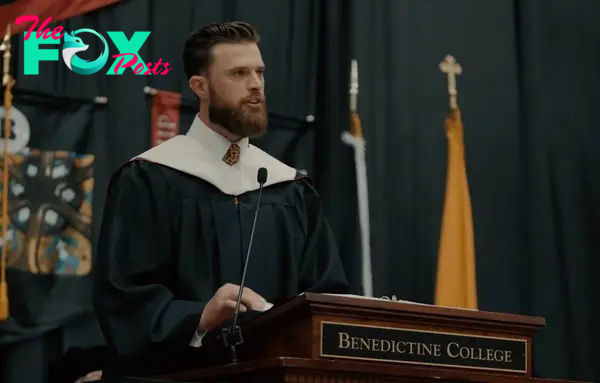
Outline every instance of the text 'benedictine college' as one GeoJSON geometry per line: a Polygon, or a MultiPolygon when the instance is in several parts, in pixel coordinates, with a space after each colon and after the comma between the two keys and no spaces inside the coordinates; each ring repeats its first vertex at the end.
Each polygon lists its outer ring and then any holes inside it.
{"type": "Polygon", "coordinates": [[[526,340],[484,336],[475,334],[445,333],[418,329],[390,328],[352,324],[321,322],[321,357],[397,362],[452,367],[473,368],[494,371],[505,371],[527,373],[527,355],[528,345],[526,340]]]}
{"type": "Polygon", "coordinates": [[[356,337],[351,337],[349,333],[339,332],[338,348],[364,351],[383,352],[388,352],[421,356],[430,356],[441,357],[443,352],[449,357],[453,359],[458,358],[485,361],[491,361],[509,363],[512,361],[512,351],[499,349],[486,349],[470,347],[466,347],[456,342],[451,342],[443,347],[442,344],[429,344],[417,342],[389,340],[383,339],[375,339],[356,337]]]}

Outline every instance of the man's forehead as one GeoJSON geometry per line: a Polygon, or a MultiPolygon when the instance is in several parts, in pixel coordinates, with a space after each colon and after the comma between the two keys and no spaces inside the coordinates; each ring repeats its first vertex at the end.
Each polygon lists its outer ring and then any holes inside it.
{"type": "Polygon", "coordinates": [[[221,43],[213,47],[213,63],[225,70],[238,67],[260,67],[264,65],[260,51],[256,43],[221,43]]]}

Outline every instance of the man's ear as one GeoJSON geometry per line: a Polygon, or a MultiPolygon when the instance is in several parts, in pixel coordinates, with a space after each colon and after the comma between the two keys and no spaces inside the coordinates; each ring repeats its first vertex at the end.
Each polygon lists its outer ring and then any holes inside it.
{"type": "Polygon", "coordinates": [[[208,99],[209,93],[208,84],[208,80],[205,76],[196,75],[189,78],[189,85],[191,90],[201,99],[208,99]]]}

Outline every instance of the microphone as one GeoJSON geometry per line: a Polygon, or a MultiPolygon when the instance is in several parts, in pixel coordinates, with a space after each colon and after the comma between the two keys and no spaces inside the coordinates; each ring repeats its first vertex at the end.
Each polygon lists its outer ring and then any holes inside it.
{"type": "Polygon", "coordinates": [[[259,184],[259,190],[253,224],[250,235],[249,243],[245,260],[240,286],[233,317],[233,322],[230,328],[223,328],[222,333],[225,347],[230,349],[233,364],[238,362],[236,347],[244,343],[240,327],[237,323],[240,310],[241,300],[245,282],[250,255],[252,247],[255,229],[259,210],[263,187],[267,180],[268,173],[266,168],[262,167],[257,171],[257,181],[259,184]]]}

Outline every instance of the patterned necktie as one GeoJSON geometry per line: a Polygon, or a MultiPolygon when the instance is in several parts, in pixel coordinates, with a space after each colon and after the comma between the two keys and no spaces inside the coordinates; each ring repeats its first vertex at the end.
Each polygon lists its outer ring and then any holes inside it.
{"type": "Polygon", "coordinates": [[[238,144],[232,143],[229,148],[225,154],[223,158],[223,161],[229,165],[232,166],[238,162],[239,160],[240,152],[240,148],[238,144]]]}

